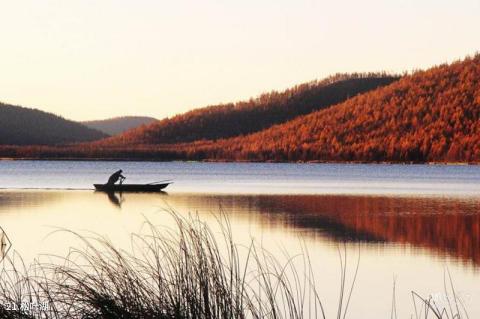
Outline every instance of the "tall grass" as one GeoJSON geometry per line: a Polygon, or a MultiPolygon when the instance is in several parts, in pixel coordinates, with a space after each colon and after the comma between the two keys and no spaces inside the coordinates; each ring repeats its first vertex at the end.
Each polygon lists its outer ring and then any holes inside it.
{"type": "MultiPolygon", "coordinates": [[[[463,319],[461,318],[469,319],[468,313],[462,298],[457,295],[453,283],[450,272],[447,268],[445,271],[443,283],[444,287],[444,291],[442,297],[443,300],[437,300],[434,296],[430,295],[427,297],[423,297],[414,291],[411,292],[412,300],[415,312],[412,318],[419,319],[427,318],[442,319],[463,319]],[[448,276],[448,282],[447,279],[447,274],[448,276]]],[[[395,319],[397,318],[395,313],[395,319]]]]}
{"type": "Polygon", "coordinates": [[[0,313],[2,317],[84,318],[305,318],[325,318],[323,307],[315,289],[313,272],[310,268],[307,255],[301,257],[306,271],[299,273],[294,265],[292,258],[282,264],[269,252],[253,244],[248,247],[239,246],[233,242],[231,228],[227,218],[219,217],[223,241],[219,240],[208,226],[195,217],[186,218],[172,212],[177,228],[168,230],[148,224],[148,233],[136,234],[132,237],[132,253],[117,249],[112,243],[101,237],[89,238],[70,232],[83,243],[82,248],[72,249],[66,257],[60,258],[52,255],[49,262],[37,262],[27,268],[16,255],[10,259],[0,275],[0,313]],[[25,309],[25,301],[37,305],[48,301],[48,309],[25,309]]]}
{"type": "MultiPolygon", "coordinates": [[[[49,256],[48,261],[36,261],[27,267],[16,253],[6,260],[0,275],[0,318],[240,318],[326,318],[324,307],[315,288],[315,280],[307,251],[296,257],[287,257],[283,263],[272,254],[252,242],[248,247],[238,245],[234,241],[228,218],[223,215],[219,215],[220,236],[195,216],[184,217],[172,212],[171,216],[175,222],[175,228],[161,228],[147,222],[147,231],[132,235],[132,249],[128,251],[118,249],[108,240],[99,236],[87,237],[64,229],[83,243],[70,250],[66,257],[49,256]]],[[[430,300],[413,293],[416,318],[469,318],[460,309],[456,298],[452,298],[454,305],[448,310],[441,310],[430,300]]],[[[347,251],[339,249],[340,263],[340,292],[336,315],[338,319],[346,319],[360,260],[355,262],[355,270],[351,284],[347,284],[347,251]]],[[[391,317],[396,319],[395,285],[391,317]]],[[[453,283],[451,289],[454,295],[453,283]]]]}

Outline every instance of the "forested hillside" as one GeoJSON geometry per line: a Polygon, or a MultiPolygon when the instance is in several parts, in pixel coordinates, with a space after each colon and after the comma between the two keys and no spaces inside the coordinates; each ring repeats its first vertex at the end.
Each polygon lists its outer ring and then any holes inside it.
{"type": "Polygon", "coordinates": [[[151,117],[137,116],[126,116],[122,117],[118,117],[102,120],[87,121],[81,122],[81,124],[109,135],[114,135],[119,134],[131,129],[139,127],[143,125],[151,124],[153,122],[157,121],[157,119],[151,117]]]}
{"type": "Polygon", "coordinates": [[[106,137],[106,135],[98,131],[89,128],[83,125],[43,111],[0,103],[0,144],[7,145],[49,145],[97,140],[106,137]]]}
{"type": "MultiPolygon", "coordinates": [[[[155,135],[149,136],[138,143],[108,145],[103,142],[86,143],[64,147],[0,147],[0,155],[13,157],[58,158],[103,158],[161,160],[215,160],[246,161],[310,161],[419,162],[471,162],[480,163],[480,55],[447,65],[442,65],[408,75],[389,85],[353,97],[343,102],[248,135],[214,140],[200,140],[193,142],[171,144],[146,143],[152,139],[156,143],[155,135]]],[[[270,100],[276,95],[268,95],[270,100]]]]}
{"type": "Polygon", "coordinates": [[[315,81],[296,86],[283,92],[275,92],[267,93],[249,101],[211,106],[198,109],[133,130],[107,140],[107,144],[125,145],[130,144],[158,144],[187,142],[199,140],[211,140],[249,134],[292,119],[298,116],[336,104],[356,95],[389,84],[399,77],[383,74],[369,73],[367,74],[339,74],[321,81],[315,81]]]}
{"type": "Polygon", "coordinates": [[[360,161],[413,161],[417,162],[436,161],[461,162],[480,162],[480,54],[463,61],[439,66],[407,76],[388,86],[350,99],[336,106],[307,115],[249,136],[229,139],[216,142],[200,143],[182,146],[187,158],[203,159],[254,160],[262,161],[271,160],[286,161],[309,160],[360,161]]]}

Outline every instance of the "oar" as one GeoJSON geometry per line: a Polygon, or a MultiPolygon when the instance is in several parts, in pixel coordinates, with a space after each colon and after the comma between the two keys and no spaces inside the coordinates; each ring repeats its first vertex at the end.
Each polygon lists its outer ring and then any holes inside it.
{"type": "Polygon", "coordinates": [[[148,183],[147,185],[159,184],[160,183],[169,182],[173,181],[170,179],[166,179],[168,180],[164,180],[155,182],[148,183]]]}

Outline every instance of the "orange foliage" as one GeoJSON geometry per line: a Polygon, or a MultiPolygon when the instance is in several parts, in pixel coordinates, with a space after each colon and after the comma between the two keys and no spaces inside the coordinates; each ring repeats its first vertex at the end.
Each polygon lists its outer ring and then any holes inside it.
{"type": "Polygon", "coordinates": [[[144,126],[105,140],[99,143],[103,145],[119,145],[176,143],[203,140],[212,140],[243,135],[263,130],[275,124],[283,123],[294,118],[341,102],[355,95],[389,84],[398,79],[398,76],[391,76],[383,73],[339,74],[320,81],[314,81],[295,86],[282,92],[272,92],[263,94],[256,98],[241,102],[211,106],[193,110],[189,112],[159,121],[147,126],[144,126]]]}
{"type": "Polygon", "coordinates": [[[384,161],[421,162],[434,161],[457,162],[480,162],[480,55],[459,62],[439,66],[407,76],[392,84],[350,99],[338,105],[303,116],[288,122],[251,135],[214,142],[197,143],[182,147],[191,158],[202,159],[295,161],[384,161]]]}
{"type": "MultiPolygon", "coordinates": [[[[337,238],[342,241],[349,240],[371,242],[391,242],[410,245],[428,249],[437,255],[450,255],[469,263],[473,263],[476,267],[480,266],[480,203],[464,201],[460,199],[425,198],[333,195],[323,196],[262,196],[257,202],[263,212],[290,212],[293,217],[288,219],[288,223],[293,223],[296,228],[302,228],[337,238]]],[[[271,222],[277,222],[282,219],[277,217],[265,216],[271,222]]]]}
{"type": "Polygon", "coordinates": [[[308,104],[298,102],[323,89],[317,84],[309,84],[279,93],[271,93],[254,100],[233,105],[216,106],[198,110],[100,142],[62,147],[40,148],[0,148],[0,156],[27,157],[101,158],[119,158],[161,160],[216,160],[239,161],[363,161],[414,162],[480,162],[480,55],[449,65],[442,65],[404,77],[393,83],[354,97],[336,105],[327,108],[321,103],[320,110],[301,116],[295,110],[297,103],[303,111],[308,104]],[[272,125],[279,118],[274,115],[280,112],[284,118],[295,118],[282,124],[272,125]],[[264,126],[270,127],[259,132],[248,134],[236,127],[252,131],[259,130],[264,126]],[[168,144],[162,139],[167,137],[168,141],[183,140],[188,142],[168,144]],[[219,139],[236,133],[237,137],[219,139]],[[237,120],[248,125],[234,125],[237,120]],[[257,114],[266,114],[263,118],[257,114]]]}

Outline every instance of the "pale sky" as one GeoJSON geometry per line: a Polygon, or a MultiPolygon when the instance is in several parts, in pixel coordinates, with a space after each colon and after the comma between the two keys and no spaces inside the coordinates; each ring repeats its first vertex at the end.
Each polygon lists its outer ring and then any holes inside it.
{"type": "Polygon", "coordinates": [[[146,115],[162,118],[207,105],[241,100],[272,90],[279,90],[338,72],[372,71],[383,70],[398,72],[423,68],[461,58],[480,50],[480,0],[384,0],[330,0],[326,1],[302,0],[222,0],[183,1],[179,0],[0,0],[0,101],[36,108],[76,120],[99,119],[125,115],[146,115]]]}

